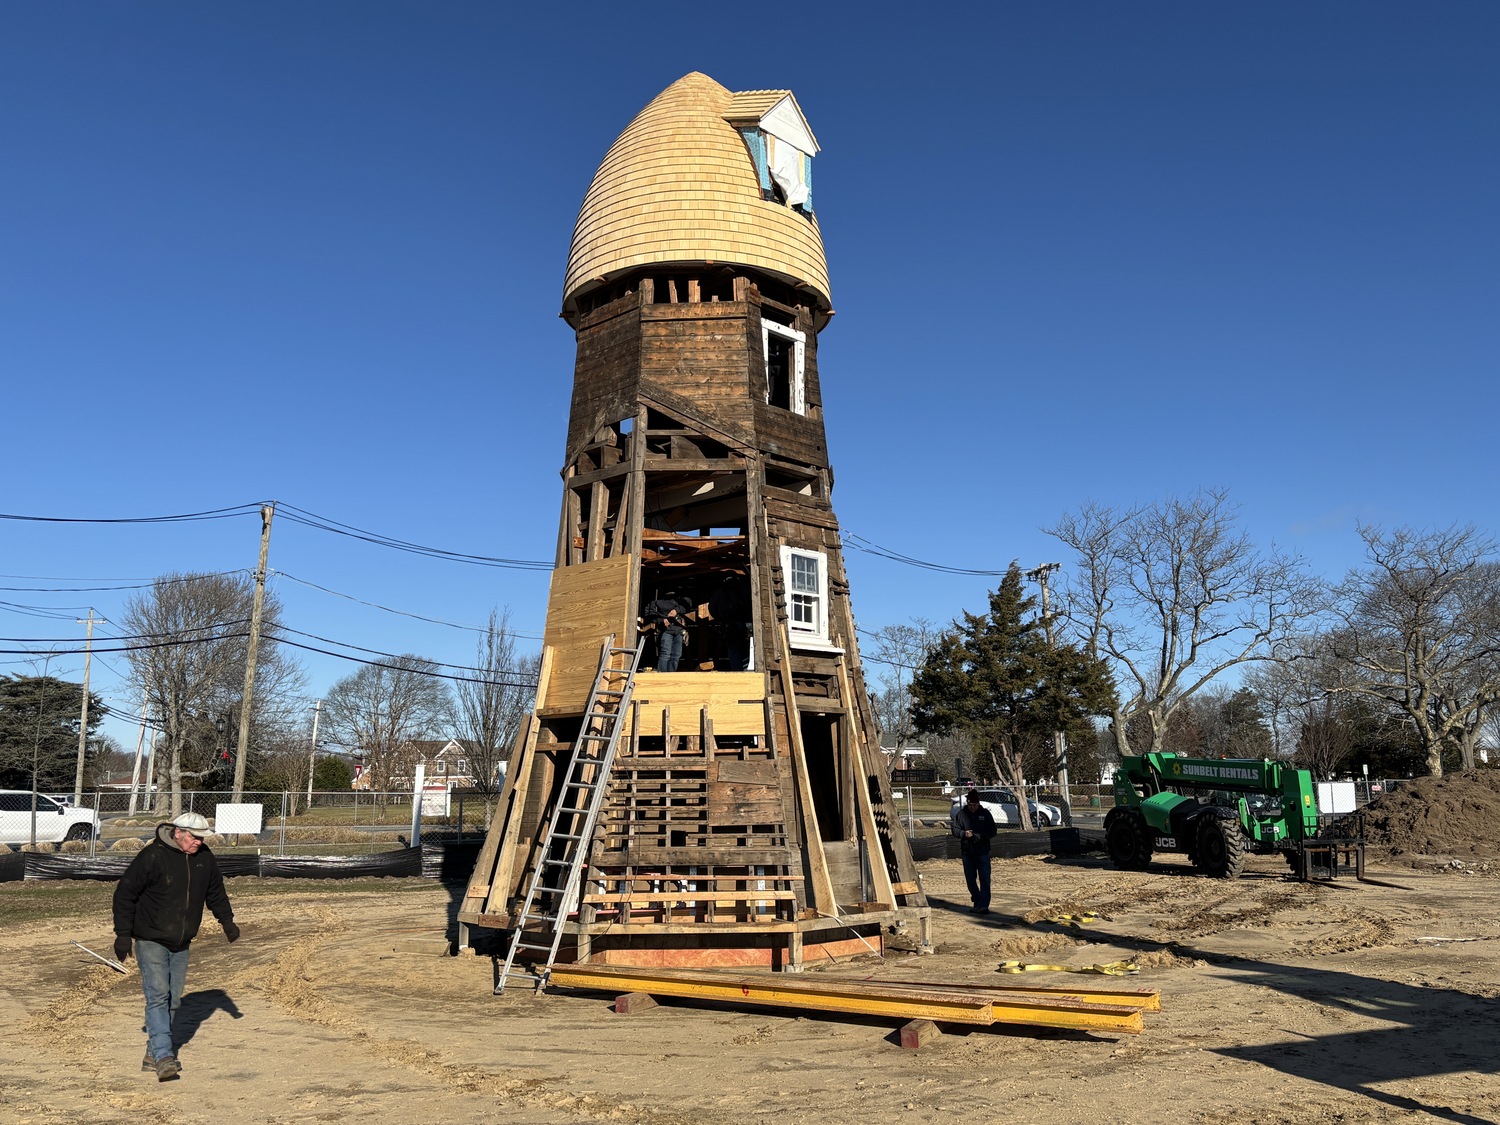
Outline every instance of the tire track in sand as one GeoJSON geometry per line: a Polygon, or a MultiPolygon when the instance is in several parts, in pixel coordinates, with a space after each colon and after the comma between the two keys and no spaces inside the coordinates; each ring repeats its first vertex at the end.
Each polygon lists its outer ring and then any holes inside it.
{"type": "Polygon", "coordinates": [[[345,934],[349,927],[334,911],[319,907],[312,909],[319,916],[315,933],[297,940],[269,966],[246,970],[231,982],[261,991],[287,1014],[347,1037],[351,1045],[373,1054],[388,1064],[429,1076],[455,1091],[494,1097],[508,1107],[545,1109],[592,1121],[624,1122],[628,1125],[693,1125],[701,1119],[667,1115],[643,1107],[586,1094],[573,1094],[549,1089],[545,1079],[508,1078],[487,1069],[444,1062],[440,1054],[417,1041],[374,1034],[359,1020],[343,1012],[314,986],[308,967],[321,951],[345,934]]]}

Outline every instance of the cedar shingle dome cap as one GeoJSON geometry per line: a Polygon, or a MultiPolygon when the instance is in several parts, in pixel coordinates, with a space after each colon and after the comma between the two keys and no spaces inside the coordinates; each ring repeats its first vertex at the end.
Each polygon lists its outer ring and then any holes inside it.
{"type": "MultiPolygon", "coordinates": [[[[627,271],[650,265],[744,264],[805,289],[815,310],[826,314],[831,308],[824,250],[816,221],[778,202],[763,199],[757,170],[744,140],[725,115],[758,99],[745,94],[736,95],[707,76],[694,71],[670,85],[635,117],[607,152],[587,192],[575,226],[564,284],[563,315],[575,313],[579,295],[627,271]]],[[[785,91],[754,92],[769,95],[767,108],[786,97],[785,91]]]]}

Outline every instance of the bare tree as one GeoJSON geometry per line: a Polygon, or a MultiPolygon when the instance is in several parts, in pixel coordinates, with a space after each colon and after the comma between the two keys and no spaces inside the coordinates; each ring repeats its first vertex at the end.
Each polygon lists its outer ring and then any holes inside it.
{"type": "Polygon", "coordinates": [[[1355,730],[1344,714],[1337,696],[1326,694],[1319,699],[1311,700],[1303,705],[1295,760],[1298,766],[1310,770],[1319,778],[1333,778],[1353,750],[1355,743],[1355,730]]]}
{"type": "MultiPolygon", "coordinates": [[[[245,575],[173,573],[155,579],[149,591],[130,597],[120,623],[132,647],[128,654],[134,685],[147,695],[147,707],[161,725],[162,743],[156,755],[158,791],[156,811],[176,815],[181,812],[183,781],[204,777],[218,768],[228,749],[221,729],[234,720],[242,695],[254,582],[245,575]]],[[[267,593],[262,616],[267,635],[260,651],[254,721],[285,706],[284,695],[300,684],[301,670],[271,635],[281,616],[279,599],[267,593]]]]}
{"type": "Polygon", "coordinates": [[[252,785],[257,788],[283,792],[289,798],[288,815],[296,816],[300,797],[307,782],[308,768],[308,733],[289,723],[279,723],[262,733],[255,771],[252,775],[252,785]]]}
{"type": "Polygon", "coordinates": [[[923,666],[940,633],[934,623],[924,618],[914,618],[907,624],[888,625],[874,631],[871,644],[865,650],[866,661],[881,665],[876,681],[881,689],[873,695],[872,703],[881,728],[883,746],[900,751],[907,747],[915,732],[912,716],[911,682],[915,672],[923,666]]]}
{"type": "Polygon", "coordinates": [[[1325,637],[1327,653],[1349,671],[1344,689],[1377,700],[1398,710],[1413,724],[1422,741],[1429,775],[1442,776],[1444,747],[1457,748],[1464,769],[1474,768],[1474,744],[1486,710],[1500,702],[1500,563],[1494,562],[1495,544],[1470,526],[1455,526],[1435,532],[1401,528],[1389,532],[1364,524],[1359,529],[1370,565],[1349,575],[1340,587],[1336,611],[1340,625],[1325,637]]]}
{"type": "Polygon", "coordinates": [[[1486,708],[1485,716],[1480,725],[1477,742],[1483,741],[1478,750],[1481,760],[1486,766],[1500,766],[1500,706],[1486,708]]]}
{"type": "Polygon", "coordinates": [[[534,700],[540,664],[539,654],[517,658],[508,610],[492,610],[476,647],[474,679],[457,683],[457,726],[475,781],[475,788],[484,795],[488,820],[493,798],[498,791],[501,764],[507,760],[524,719],[534,700]]]}
{"type": "Polygon", "coordinates": [[[1307,574],[1301,557],[1257,550],[1239,527],[1226,491],[1214,490],[1125,510],[1090,503],[1047,530],[1076,553],[1076,568],[1062,613],[1077,638],[1089,651],[1109,660],[1121,689],[1112,724],[1118,752],[1130,754],[1133,740],[1147,743],[1140,750],[1162,750],[1170,717],[1194,695],[1231,667],[1271,658],[1276,645],[1319,611],[1322,586],[1307,574]],[[1134,740],[1127,726],[1146,735],[1134,740]]]}
{"type": "Polygon", "coordinates": [[[451,727],[453,720],[452,699],[445,681],[437,676],[437,665],[420,657],[407,653],[380,664],[367,665],[335,684],[325,697],[325,715],[331,736],[347,748],[364,754],[374,790],[385,793],[394,779],[411,777],[418,755],[417,742],[434,739],[451,727]]]}

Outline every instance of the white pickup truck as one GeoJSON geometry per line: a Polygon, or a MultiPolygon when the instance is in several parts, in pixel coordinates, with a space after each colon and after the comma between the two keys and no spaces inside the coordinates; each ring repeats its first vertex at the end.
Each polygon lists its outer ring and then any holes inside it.
{"type": "MultiPolygon", "coordinates": [[[[96,837],[100,826],[96,810],[71,807],[39,793],[36,798],[36,841],[54,843],[66,840],[88,840],[96,837]]],[[[0,844],[26,844],[32,840],[32,792],[26,791],[0,790],[0,844]]]]}

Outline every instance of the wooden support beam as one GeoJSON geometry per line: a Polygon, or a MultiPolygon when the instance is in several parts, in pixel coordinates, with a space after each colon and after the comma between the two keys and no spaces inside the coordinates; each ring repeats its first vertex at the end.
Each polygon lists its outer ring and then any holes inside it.
{"type": "Polygon", "coordinates": [[[581,498],[577,490],[570,486],[565,489],[565,546],[568,564],[575,564],[583,561],[583,554],[577,545],[577,537],[582,518],[581,498]]]}
{"type": "Polygon", "coordinates": [[[785,696],[793,770],[796,781],[803,826],[803,839],[811,870],[812,896],[809,907],[831,916],[837,916],[837,905],[828,864],[816,820],[816,812],[794,693],[791,689],[791,656],[788,632],[784,623],[779,623],[776,630],[781,659],[780,673],[785,696]]]}
{"type": "MultiPolygon", "coordinates": [[[[852,796],[861,834],[866,842],[872,895],[875,900],[892,904],[896,903],[894,888],[876,823],[866,778],[872,765],[864,756],[872,750],[860,739],[861,725],[857,713],[846,713],[843,721],[853,773],[851,781],[853,789],[852,796]]],[[[852,703],[850,680],[844,662],[841,658],[838,663],[838,679],[841,697],[852,703]]],[[[896,825],[891,826],[892,833],[898,830],[896,825]]]]}
{"type": "Polygon", "coordinates": [[[590,497],[587,536],[587,561],[598,561],[604,557],[605,537],[605,530],[604,526],[607,508],[608,492],[607,486],[602,482],[596,481],[590,487],[590,497]]]}
{"type": "MultiPolygon", "coordinates": [[[[609,552],[611,556],[627,552],[628,531],[630,524],[630,502],[633,489],[628,481],[620,487],[620,496],[609,542],[609,552]]],[[[622,638],[617,642],[624,647],[633,647],[627,638],[622,638]]]]}
{"type": "MultiPolygon", "coordinates": [[[[583,896],[583,902],[599,904],[629,903],[634,908],[641,908],[650,903],[684,903],[713,901],[724,904],[740,902],[774,902],[795,900],[795,893],[791,891],[759,890],[738,891],[709,889],[700,891],[675,890],[666,889],[656,892],[637,891],[631,892],[591,894],[583,896]]],[[[745,876],[735,876],[741,880],[752,878],[745,876]]],[[[768,882],[772,877],[765,877],[768,882]]]]}
{"type": "Polygon", "coordinates": [[[740,473],[746,468],[742,460],[733,458],[727,459],[668,457],[657,455],[647,455],[643,468],[654,473],[675,473],[682,472],[705,473],[740,473]]]}
{"type": "MultiPolygon", "coordinates": [[[[644,524],[646,479],[644,468],[646,448],[645,431],[649,408],[643,405],[638,410],[634,418],[629,452],[630,476],[626,487],[630,495],[627,507],[630,514],[628,528],[625,538],[627,550],[638,557],[635,565],[637,582],[644,524]]],[[[632,629],[632,643],[636,639],[632,629]]]]}
{"type": "MultiPolygon", "coordinates": [[[[506,785],[512,792],[509,816],[518,819],[524,814],[529,795],[529,788],[535,769],[535,749],[541,725],[538,716],[547,699],[547,686],[553,664],[554,648],[544,645],[539,671],[539,677],[533,713],[524,728],[526,741],[519,761],[513,760],[507,771],[515,774],[514,781],[508,776],[506,785]]],[[[520,853],[529,843],[529,838],[523,842],[523,833],[519,830],[507,833],[506,846],[502,847],[491,885],[486,913],[505,912],[511,886],[518,876],[516,868],[520,853]]]]}
{"type": "Polygon", "coordinates": [[[500,859],[500,850],[517,808],[517,787],[522,770],[529,767],[529,755],[535,742],[536,717],[529,712],[518,730],[505,780],[497,801],[496,811],[487,829],[485,838],[459,912],[462,921],[472,925],[478,916],[489,911],[493,885],[492,877],[500,859]]]}

